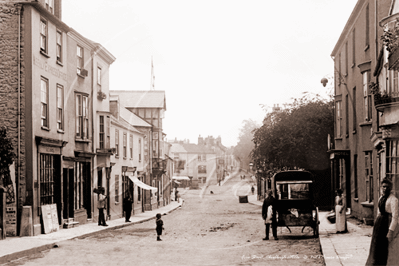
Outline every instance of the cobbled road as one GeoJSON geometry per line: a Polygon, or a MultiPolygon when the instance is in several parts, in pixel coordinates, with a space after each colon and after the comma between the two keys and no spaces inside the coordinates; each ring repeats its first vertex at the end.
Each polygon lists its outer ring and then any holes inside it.
{"type": "Polygon", "coordinates": [[[222,186],[210,185],[203,190],[185,190],[182,196],[184,203],[182,207],[162,217],[165,230],[162,237],[163,241],[156,241],[155,220],[129,226],[119,229],[107,230],[91,236],[60,242],[58,247],[8,263],[9,266],[20,265],[139,265],[308,265],[325,265],[321,252],[319,238],[313,238],[313,231],[309,228],[305,228],[304,233],[297,227],[291,228],[292,234],[285,228],[278,228],[278,240],[263,241],[265,228],[261,215],[261,207],[251,204],[239,203],[238,196],[250,191],[249,180],[241,180],[239,175],[230,179],[222,186]]]}

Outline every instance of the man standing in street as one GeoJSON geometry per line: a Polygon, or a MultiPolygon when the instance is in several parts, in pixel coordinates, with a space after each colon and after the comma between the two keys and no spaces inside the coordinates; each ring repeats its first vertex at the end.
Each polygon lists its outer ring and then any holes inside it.
{"type": "Polygon", "coordinates": [[[97,190],[99,191],[98,200],[98,207],[99,211],[98,224],[100,226],[108,226],[106,223],[104,215],[104,208],[105,210],[107,196],[105,195],[105,191],[104,187],[101,187],[97,190]]]}
{"type": "Polygon", "coordinates": [[[265,222],[266,228],[266,237],[262,240],[269,240],[269,237],[270,225],[272,225],[272,230],[273,236],[275,240],[278,240],[277,235],[277,229],[276,212],[275,203],[276,201],[273,195],[272,189],[267,191],[267,196],[264,201],[263,203],[262,210],[262,217],[265,222]]]}

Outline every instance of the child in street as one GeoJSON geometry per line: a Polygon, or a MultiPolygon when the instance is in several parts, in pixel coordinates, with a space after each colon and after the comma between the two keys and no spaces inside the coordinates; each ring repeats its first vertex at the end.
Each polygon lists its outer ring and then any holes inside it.
{"type": "Polygon", "coordinates": [[[161,214],[159,212],[156,216],[156,227],[157,237],[157,241],[161,241],[163,240],[159,237],[162,235],[162,230],[164,230],[163,226],[163,222],[161,218],[161,214]]]}

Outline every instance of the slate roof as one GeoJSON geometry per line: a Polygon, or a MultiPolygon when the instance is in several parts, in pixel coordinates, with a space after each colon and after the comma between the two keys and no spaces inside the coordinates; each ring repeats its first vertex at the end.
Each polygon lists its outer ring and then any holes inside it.
{"type": "Polygon", "coordinates": [[[119,95],[119,99],[122,106],[126,108],[157,108],[166,109],[166,102],[165,91],[157,90],[140,91],[126,90],[110,90],[110,94],[114,94],[119,95]]]}

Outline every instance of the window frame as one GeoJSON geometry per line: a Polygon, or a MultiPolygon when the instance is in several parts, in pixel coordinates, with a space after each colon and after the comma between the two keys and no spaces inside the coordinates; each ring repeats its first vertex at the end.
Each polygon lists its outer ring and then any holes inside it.
{"type": "Polygon", "coordinates": [[[369,70],[362,72],[363,97],[364,113],[364,118],[366,122],[371,122],[372,120],[372,98],[370,93],[369,92],[369,87],[371,75],[371,71],[369,70]]]}
{"type": "Polygon", "coordinates": [[[398,152],[399,146],[399,140],[395,139],[390,139],[386,141],[386,177],[390,180],[391,180],[395,185],[397,181],[396,181],[399,175],[399,150],[398,152]]]}
{"type": "Polygon", "coordinates": [[[89,97],[87,94],[81,93],[76,93],[75,96],[75,137],[76,139],[87,140],[89,139],[89,115],[90,117],[89,110],[89,97]]]}
{"type": "Polygon", "coordinates": [[[342,136],[342,102],[341,100],[337,100],[336,103],[336,136],[337,138],[341,138],[342,136]]]}
{"type": "Polygon", "coordinates": [[[139,157],[139,162],[141,162],[142,158],[142,142],[140,137],[139,140],[139,155],[138,153],[139,157]]]}
{"type": "Polygon", "coordinates": [[[42,18],[40,18],[40,52],[46,54],[47,56],[48,50],[48,22],[46,19],[42,18]],[[44,25],[44,29],[43,27],[44,25]]]}
{"type": "Polygon", "coordinates": [[[130,159],[133,159],[133,134],[129,134],[129,145],[130,155],[130,159]]]}
{"type": "Polygon", "coordinates": [[[119,129],[115,129],[115,146],[116,150],[115,157],[118,158],[119,156],[119,129]]]}
{"type": "Polygon", "coordinates": [[[84,50],[82,46],[78,45],[77,46],[77,55],[76,53],[77,59],[77,73],[78,75],[82,75],[82,72],[81,74],[84,64],[83,65],[84,59],[84,50]],[[80,54],[79,52],[80,50],[80,54]]]}
{"type": "Polygon", "coordinates": [[[64,129],[64,88],[61,84],[57,84],[57,125],[57,130],[59,131],[63,131],[64,129]]]}
{"type": "Polygon", "coordinates": [[[365,175],[366,195],[366,201],[372,203],[373,201],[373,159],[372,161],[373,152],[371,151],[365,151],[365,175]]]}
{"type": "Polygon", "coordinates": [[[49,80],[46,78],[42,76],[41,77],[41,86],[40,84],[41,90],[41,127],[44,128],[48,129],[49,127],[49,80]],[[45,84],[45,91],[43,91],[43,84],[45,84]],[[44,112],[44,108],[45,106],[45,110],[44,112]],[[45,95],[45,96],[43,95],[44,93],[45,95]],[[44,101],[45,99],[45,103],[44,101]]]}
{"type": "Polygon", "coordinates": [[[57,63],[61,63],[62,65],[63,55],[63,47],[62,43],[63,39],[62,31],[58,30],[56,32],[56,59],[57,63]]]}
{"type": "Polygon", "coordinates": [[[125,132],[123,132],[123,158],[126,159],[127,157],[127,133],[125,132]]]}
{"type": "Polygon", "coordinates": [[[101,89],[102,81],[102,69],[99,65],[97,68],[97,85],[100,86],[101,89]]]}
{"type": "Polygon", "coordinates": [[[100,150],[103,150],[105,147],[105,124],[104,115],[100,115],[99,118],[99,146],[100,150]]]}

